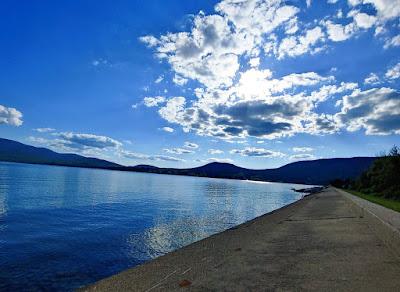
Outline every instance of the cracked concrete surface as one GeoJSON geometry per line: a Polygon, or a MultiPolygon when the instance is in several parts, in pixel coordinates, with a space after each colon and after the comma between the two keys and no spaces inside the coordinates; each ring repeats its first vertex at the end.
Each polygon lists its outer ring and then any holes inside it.
{"type": "Polygon", "coordinates": [[[181,291],[185,290],[196,291],[400,291],[400,237],[380,221],[336,189],[328,188],[322,192],[305,198],[291,205],[195,243],[142,265],[98,282],[83,289],[89,291],[181,291]]]}

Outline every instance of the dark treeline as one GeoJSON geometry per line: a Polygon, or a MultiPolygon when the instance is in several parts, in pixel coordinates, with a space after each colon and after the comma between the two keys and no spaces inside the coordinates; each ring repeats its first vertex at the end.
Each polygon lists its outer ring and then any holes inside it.
{"type": "Polygon", "coordinates": [[[349,189],[361,192],[361,193],[370,194],[386,198],[400,200],[400,151],[399,147],[395,146],[387,153],[383,153],[374,161],[372,165],[355,180],[334,180],[331,184],[337,187],[349,189]]]}

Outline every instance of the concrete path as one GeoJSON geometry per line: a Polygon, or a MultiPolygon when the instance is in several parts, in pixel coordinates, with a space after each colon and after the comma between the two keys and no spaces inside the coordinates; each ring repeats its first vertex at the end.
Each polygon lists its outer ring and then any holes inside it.
{"type": "Polygon", "coordinates": [[[348,196],[330,187],[321,193],[310,196],[289,206],[255,219],[232,229],[198,242],[142,265],[101,281],[84,289],[91,291],[277,291],[400,291],[400,237],[381,220],[356,204],[348,196]]]}

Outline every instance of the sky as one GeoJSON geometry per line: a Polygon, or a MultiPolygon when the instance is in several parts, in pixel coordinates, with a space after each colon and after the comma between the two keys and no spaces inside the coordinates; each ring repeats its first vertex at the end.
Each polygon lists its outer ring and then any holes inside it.
{"type": "Polygon", "coordinates": [[[96,1],[4,1],[0,5],[0,137],[57,151],[107,159],[125,165],[148,164],[164,167],[193,167],[216,161],[233,163],[240,166],[259,169],[278,167],[294,161],[336,157],[373,156],[400,143],[400,0],[224,0],[220,1],[176,0],[96,1]]]}

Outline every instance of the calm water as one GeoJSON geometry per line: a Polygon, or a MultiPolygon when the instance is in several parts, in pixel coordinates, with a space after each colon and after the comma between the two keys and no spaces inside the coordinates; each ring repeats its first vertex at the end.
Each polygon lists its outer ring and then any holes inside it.
{"type": "Polygon", "coordinates": [[[289,184],[267,183],[135,173],[49,166],[6,163],[0,163],[0,290],[71,290],[134,266],[193,242],[241,223],[300,199],[301,195],[290,190],[295,185],[289,184]]]}

